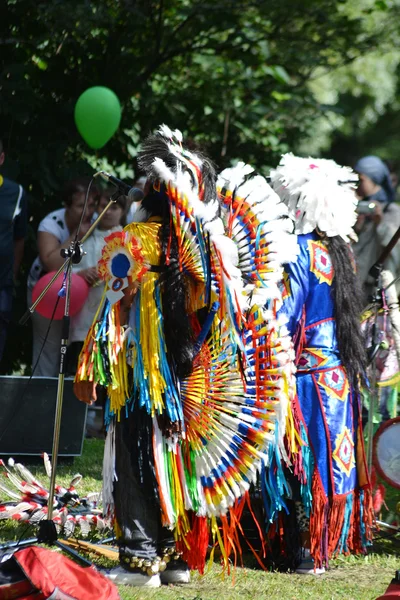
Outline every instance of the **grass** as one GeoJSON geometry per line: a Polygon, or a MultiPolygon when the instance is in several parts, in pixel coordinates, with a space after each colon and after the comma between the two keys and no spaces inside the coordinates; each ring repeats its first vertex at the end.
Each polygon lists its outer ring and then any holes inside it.
{"type": "MultiPolygon", "coordinates": [[[[302,576],[272,572],[267,573],[249,568],[235,568],[230,576],[222,573],[217,563],[209,568],[204,576],[194,573],[190,584],[183,586],[170,586],[155,590],[147,590],[123,586],[119,587],[120,595],[123,600],[259,600],[306,600],[310,599],[327,600],[373,600],[384,593],[396,570],[400,568],[399,544],[389,540],[380,540],[375,543],[370,554],[364,557],[341,557],[331,562],[331,569],[321,577],[302,576]]],[[[79,487],[80,496],[92,491],[99,491],[101,487],[101,473],[103,442],[99,440],[85,440],[83,455],[71,462],[61,460],[57,472],[57,484],[68,485],[73,475],[79,471],[84,477],[79,487]]],[[[27,530],[26,526],[13,522],[0,522],[0,541],[24,539],[35,533],[27,530]]],[[[40,460],[32,463],[25,459],[24,463],[37,477],[45,482],[44,470],[40,460]]],[[[388,496],[388,503],[394,507],[399,498],[399,492],[393,489],[388,496]]]]}

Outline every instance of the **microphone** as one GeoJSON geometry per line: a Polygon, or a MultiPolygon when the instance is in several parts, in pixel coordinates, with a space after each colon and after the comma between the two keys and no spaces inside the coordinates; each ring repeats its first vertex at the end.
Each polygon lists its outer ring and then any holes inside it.
{"type": "Polygon", "coordinates": [[[113,185],[124,195],[134,202],[138,202],[142,200],[144,196],[143,191],[138,188],[132,187],[116,177],[104,171],[100,171],[95,173],[93,177],[101,176],[104,180],[109,182],[113,185]]]}

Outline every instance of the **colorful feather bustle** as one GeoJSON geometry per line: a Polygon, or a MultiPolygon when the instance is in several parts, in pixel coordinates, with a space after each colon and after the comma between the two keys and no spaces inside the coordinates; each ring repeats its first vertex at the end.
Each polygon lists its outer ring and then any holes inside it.
{"type": "Polygon", "coordinates": [[[152,184],[152,199],[168,200],[169,239],[161,242],[162,222],[131,223],[121,234],[109,238],[100,262],[102,276],[108,281],[107,300],[97,316],[82,349],[76,381],[97,381],[108,388],[108,417],[110,424],[104,467],[104,500],[111,512],[114,469],[113,421],[136,402],[152,416],[153,449],[163,525],[173,530],[178,545],[191,565],[203,569],[209,529],[221,547],[226,565],[238,523],[238,515],[251,485],[265,466],[274,464],[274,484],[269,487],[274,505],[280,505],[283,485],[276,463],[289,462],[289,454],[298,447],[290,406],[294,370],[292,345],[285,326],[275,318],[282,299],[282,264],[296,255],[296,243],[285,208],[263,178],[244,179],[248,166],[224,173],[219,195],[207,179],[202,156],[182,148],[182,135],[163,126],[157,135],[144,144],[140,163],[152,184]],[[178,378],[166,343],[163,298],[164,274],[170,265],[173,247],[177,249],[177,270],[185,279],[186,309],[196,336],[190,375],[178,378]],[[128,327],[121,327],[119,320],[119,302],[128,292],[133,296],[128,327]],[[221,535],[216,518],[223,530],[221,535]]]}
{"type": "Polygon", "coordinates": [[[276,439],[281,458],[288,459],[284,445],[285,430],[288,434],[290,450],[295,451],[293,420],[291,416],[291,404],[294,386],[293,349],[291,340],[284,323],[277,321],[276,314],[282,303],[283,264],[296,259],[298,251],[296,237],[292,234],[293,224],[289,217],[287,208],[261,175],[256,175],[249,165],[239,162],[236,167],[224,170],[219,176],[217,184],[226,232],[238,248],[240,270],[244,278],[247,309],[246,314],[246,352],[248,368],[246,373],[249,383],[253,387],[257,401],[261,405],[273,402],[279,428],[276,439]]]}

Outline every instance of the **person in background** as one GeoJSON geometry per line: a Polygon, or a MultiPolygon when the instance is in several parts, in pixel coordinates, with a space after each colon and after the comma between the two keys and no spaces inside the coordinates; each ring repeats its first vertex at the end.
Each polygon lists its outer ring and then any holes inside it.
{"type": "MultiPolygon", "coordinates": [[[[365,290],[364,303],[367,304],[372,298],[376,284],[375,280],[369,273],[370,269],[377,261],[383,249],[390,241],[400,225],[400,206],[395,203],[395,175],[381,159],[375,156],[366,156],[358,161],[355,168],[359,175],[359,184],[356,195],[366,204],[370,203],[371,211],[358,216],[355,228],[359,241],[353,246],[357,267],[357,272],[365,290]]],[[[379,413],[383,421],[389,420],[391,414],[390,406],[397,404],[397,386],[386,386],[379,389],[379,413]]],[[[393,278],[400,276],[400,245],[396,244],[382,267],[390,272],[393,278]]],[[[396,282],[396,288],[397,297],[400,292],[400,282],[396,282]]],[[[377,373],[378,382],[382,373],[377,373]]],[[[367,399],[368,395],[365,391],[364,395],[367,399]]]]}
{"type": "MultiPolygon", "coordinates": [[[[126,215],[126,196],[120,196],[104,215],[96,228],[84,244],[83,248],[85,253],[80,263],[73,266],[73,271],[91,282],[88,297],[81,311],[71,318],[70,343],[68,354],[68,371],[75,375],[78,357],[96,312],[100,304],[104,290],[104,282],[100,281],[97,271],[97,264],[101,257],[106,238],[113,233],[122,230],[126,215]]],[[[96,211],[100,214],[108,204],[109,198],[116,190],[112,189],[102,192],[96,211]]]]}
{"type": "MultiPolygon", "coordinates": [[[[64,258],[60,254],[61,249],[67,248],[75,238],[84,205],[90,178],[78,178],[68,182],[63,189],[61,197],[63,207],[48,214],[39,224],[37,239],[38,255],[31,267],[28,279],[28,306],[32,305],[32,290],[39,278],[47,272],[58,270],[64,262],[64,258]]],[[[33,337],[33,352],[32,363],[34,370],[34,376],[56,377],[59,369],[59,355],[62,321],[53,321],[49,330],[50,320],[35,312],[32,315],[33,337]],[[47,334],[46,344],[43,345],[47,334]]],[[[99,198],[98,189],[92,184],[90,191],[85,216],[79,232],[79,238],[83,237],[90,227],[94,211],[99,198]]],[[[91,269],[85,271],[81,273],[90,286],[98,280],[91,269]]]]}
{"type": "MultiPolygon", "coordinates": [[[[24,243],[27,232],[27,198],[22,186],[7,178],[0,175],[0,362],[1,362],[5,346],[7,331],[11,319],[13,291],[13,280],[17,277],[24,250],[24,243]]],[[[0,138],[0,167],[4,164],[5,156],[3,143],[0,138]]]]}
{"type": "MultiPolygon", "coordinates": [[[[359,213],[355,227],[359,239],[353,246],[357,267],[357,272],[364,289],[364,301],[366,305],[369,300],[369,296],[374,292],[374,280],[368,273],[378,259],[383,249],[390,241],[400,225],[400,206],[394,203],[395,193],[390,172],[386,164],[378,156],[367,156],[360,159],[355,166],[355,170],[359,175],[359,184],[357,190],[357,195],[364,203],[363,207],[369,211],[361,213],[361,206],[358,210],[359,213]]],[[[394,277],[400,274],[400,248],[399,243],[393,250],[384,264],[384,268],[390,270],[394,277]]],[[[397,292],[400,293],[400,284],[396,284],[397,292]]]]}
{"type": "Polygon", "coordinates": [[[397,161],[395,160],[386,160],[385,162],[389,170],[392,184],[393,187],[395,192],[395,201],[398,202],[399,200],[398,196],[399,180],[398,170],[399,170],[397,161]]]}

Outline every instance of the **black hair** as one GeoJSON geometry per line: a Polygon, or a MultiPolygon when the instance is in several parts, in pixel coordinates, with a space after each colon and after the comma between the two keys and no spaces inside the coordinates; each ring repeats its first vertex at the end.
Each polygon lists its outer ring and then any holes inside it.
{"type": "MultiPolygon", "coordinates": [[[[174,229],[171,225],[170,212],[170,204],[165,185],[158,181],[158,174],[154,167],[154,157],[161,159],[172,172],[176,173],[178,167],[189,173],[195,186],[193,174],[187,164],[172,152],[166,139],[160,133],[148,137],[143,144],[138,160],[139,168],[146,174],[150,188],[142,202],[142,207],[149,216],[162,218],[161,237],[162,254],[161,261],[163,272],[160,277],[163,311],[165,339],[168,353],[174,363],[176,372],[179,378],[187,377],[191,373],[195,354],[195,336],[190,318],[187,313],[187,297],[188,293],[185,275],[180,268],[178,253],[178,245],[174,229]]],[[[216,198],[216,172],[212,162],[190,143],[190,151],[195,154],[197,166],[200,172],[201,198],[204,203],[216,198]]],[[[190,154],[185,151],[185,159],[191,160],[190,154]]],[[[184,148],[189,148],[186,142],[184,148]]]]}
{"type": "Polygon", "coordinates": [[[180,267],[178,252],[178,246],[175,231],[170,228],[169,216],[164,222],[161,231],[161,240],[162,250],[161,265],[164,270],[160,278],[164,325],[164,331],[167,349],[173,359],[177,375],[181,379],[189,376],[192,370],[195,353],[195,337],[191,322],[187,312],[187,290],[185,276],[180,267]]]}
{"type": "Polygon", "coordinates": [[[165,186],[161,186],[158,192],[152,187],[142,201],[142,208],[147,212],[147,218],[160,217],[163,225],[160,229],[160,239],[162,252],[160,264],[162,271],[159,280],[161,291],[165,341],[168,355],[178,377],[182,379],[191,374],[194,356],[195,337],[187,311],[186,305],[187,293],[185,277],[180,268],[178,253],[178,246],[174,228],[170,226],[170,214],[169,201],[166,191],[165,186]]]}
{"type": "MultiPolygon", "coordinates": [[[[61,199],[64,204],[68,207],[72,205],[73,196],[78,193],[86,193],[92,178],[90,177],[80,177],[69,181],[65,184],[63,189],[61,193],[61,199]]],[[[97,202],[99,199],[100,195],[98,187],[94,184],[92,184],[90,189],[91,195],[95,196],[97,202]]]]}
{"type": "MultiPolygon", "coordinates": [[[[155,182],[158,178],[158,174],[155,170],[153,164],[155,157],[160,158],[166,165],[170,169],[175,173],[179,164],[183,171],[187,171],[192,178],[192,173],[188,167],[176,155],[171,152],[167,140],[160,134],[149,135],[144,142],[138,157],[138,163],[140,170],[144,171],[151,182],[155,182]]],[[[216,197],[216,171],[214,163],[206,156],[201,151],[196,143],[192,140],[185,140],[185,148],[190,150],[189,154],[187,151],[185,157],[190,159],[190,152],[195,155],[201,164],[201,183],[203,187],[202,200],[205,204],[216,197]]]]}
{"type": "Polygon", "coordinates": [[[359,380],[365,384],[367,363],[366,341],[362,333],[360,325],[360,318],[363,307],[361,285],[355,271],[349,245],[338,235],[325,239],[332,262],[335,274],[333,290],[335,310],[336,334],[341,361],[346,370],[350,383],[356,391],[359,387],[359,380]]]}

